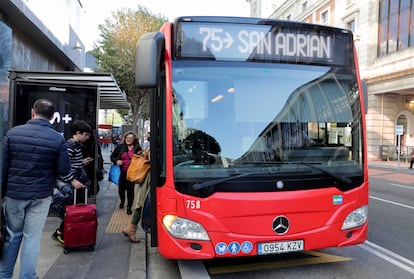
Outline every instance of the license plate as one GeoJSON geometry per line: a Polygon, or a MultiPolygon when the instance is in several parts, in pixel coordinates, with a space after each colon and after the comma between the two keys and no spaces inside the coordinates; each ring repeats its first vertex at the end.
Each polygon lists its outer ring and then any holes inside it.
{"type": "Polygon", "coordinates": [[[265,243],[259,243],[258,246],[258,255],[272,254],[289,253],[287,252],[303,251],[304,249],[304,241],[302,240],[297,240],[295,241],[271,242],[265,243]]]}

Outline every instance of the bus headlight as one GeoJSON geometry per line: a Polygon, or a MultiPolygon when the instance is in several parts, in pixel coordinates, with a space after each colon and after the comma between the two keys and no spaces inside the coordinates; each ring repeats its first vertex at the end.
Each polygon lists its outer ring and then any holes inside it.
{"type": "Polygon", "coordinates": [[[345,230],[357,227],[362,225],[366,223],[368,216],[368,206],[363,206],[351,212],[346,218],[342,226],[342,230],[345,230]]]}
{"type": "Polygon", "coordinates": [[[166,215],[163,219],[163,223],[166,228],[170,234],[176,238],[185,239],[200,240],[204,240],[208,241],[210,239],[207,233],[201,224],[190,220],[172,215],[166,215]]]}

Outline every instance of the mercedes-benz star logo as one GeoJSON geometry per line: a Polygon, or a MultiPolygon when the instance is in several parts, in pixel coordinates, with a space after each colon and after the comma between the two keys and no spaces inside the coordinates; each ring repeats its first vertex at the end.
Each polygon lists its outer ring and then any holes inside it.
{"type": "Polygon", "coordinates": [[[273,231],[277,234],[281,235],[286,234],[289,229],[290,223],[289,225],[289,220],[284,216],[278,216],[273,220],[272,227],[273,231]]]}

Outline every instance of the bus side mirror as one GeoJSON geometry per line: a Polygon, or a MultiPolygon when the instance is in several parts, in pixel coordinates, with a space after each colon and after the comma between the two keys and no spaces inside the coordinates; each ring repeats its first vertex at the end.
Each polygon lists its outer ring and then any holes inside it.
{"type": "Polygon", "coordinates": [[[165,49],[165,39],[164,35],[160,32],[154,32],[143,35],[137,43],[135,55],[135,85],[139,88],[152,88],[158,86],[159,82],[159,75],[161,63],[161,58],[165,49]]]}

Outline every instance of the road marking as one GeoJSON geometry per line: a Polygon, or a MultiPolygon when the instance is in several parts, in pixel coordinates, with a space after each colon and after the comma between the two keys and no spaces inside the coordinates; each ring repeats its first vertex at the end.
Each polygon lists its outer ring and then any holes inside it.
{"type": "MultiPolygon", "coordinates": [[[[244,272],[248,271],[272,269],[316,264],[349,261],[353,259],[315,251],[308,251],[301,253],[310,256],[306,258],[288,260],[284,260],[273,262],[265,262],[249,264],[214,266],[208,267],[208,272],[202,261],[178,261],[181,277],[182,279],[195,278],[200,278],[207,279],[211,278],[209,274],[218,274],[244,272]]],[[[366,240],[364,244],[357,245],[361,248],[414,275],[414,262],[385,248],[366,240]]]]}
{"type": "Polygon", "coordinates": [[[414,274],[414,262],[395,253],[385,248],[373,243],[367,240],[364,244],[360,244],[359,246],[369,252],[405,270],[411,273],[412,274],[414,274]]]}
{"type": "Polygon", "coordinates": [[[414,190],[414,187],[412,187],[405,185],[398,184],[392,183],[390,183],[391,185],[403,188],[414,190]]]}
{"type": "Polygon", "coordinates": [[[369,198],[381,201],[383,202],[392,204],[407,208],[412,209],[414,210],[414,207],[412,206],[407,205],[391,201],[387,200],[372,196],[369,196],[369,198]]]}
{"type": "MultiPolygon", "coordinates": [[[[316,251],[309,251],[300,253],[307,256],[306,258],[302,258],[286,260],[275,261],[259,262],[248,264],[240,264],[213,266],[208,267],[209,274],[219,274],[230,273],[245,272],[250,271],[272,269],[283,268],[308,265],[314,264],[329,263],[348,261],[352,260],[351,258],[333,255],[316,251]]],[[[267,258],[263,258],[264,260],[267,258]]]]}
{"type": "Polygon", "coordinates": [[[200,260],[178,260],[178,265],[180,272],[181,278],[184,279],[191,279],[195,278],[202,279],[209,279],[211,278],[204,265],[202,261],[200,260]]]}

